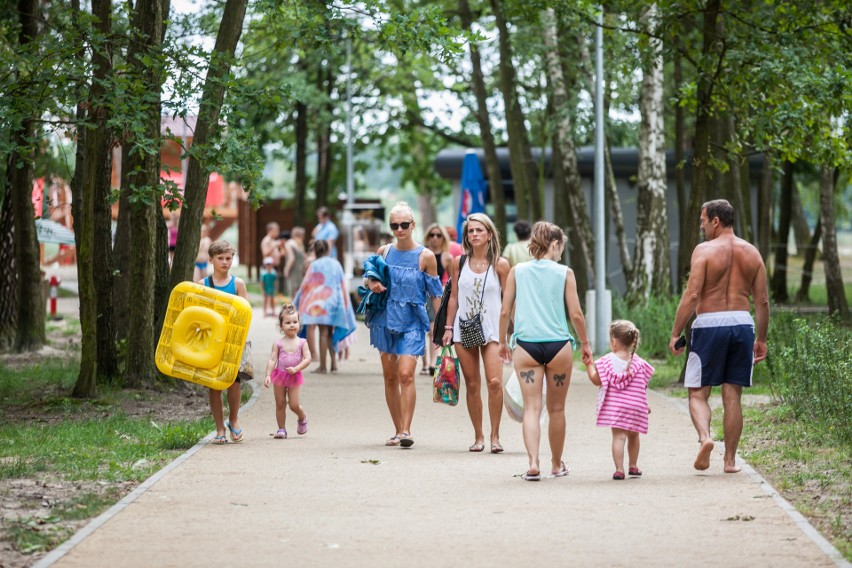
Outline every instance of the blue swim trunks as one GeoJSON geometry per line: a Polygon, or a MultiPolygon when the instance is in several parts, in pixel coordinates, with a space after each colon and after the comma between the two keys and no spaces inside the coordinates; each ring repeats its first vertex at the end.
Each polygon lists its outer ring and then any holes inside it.
{"type": "Polygon", "coordinates": [[[684,386],[692,388],[720,385],[726,383],[748,387],[752,386],[753,352],[755,336],[754,322],[750,314],[744,311],[728,311],[699,314],[692,325],[690,348],[685,374],[684,386]]]}

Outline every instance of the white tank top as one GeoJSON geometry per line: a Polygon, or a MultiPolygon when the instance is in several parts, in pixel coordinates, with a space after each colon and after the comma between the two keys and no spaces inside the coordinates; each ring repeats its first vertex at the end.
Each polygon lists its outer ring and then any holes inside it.
{"type": "Polygon", "coordinates": [[[479,274],[474,272],[466,261],[459,277],[458,290],[458,309],[454,323],[454,341],[459,342],[460,338],[459,319],[468,319],[481,312],[482,325],[486,342],[499,342],[499,323],[502,300],[501,288],[499,278],[493,266],[489,266],[486,273],[479,274]],[[482,290],[483,282],[485,282],[484,296],[482,290]]]}

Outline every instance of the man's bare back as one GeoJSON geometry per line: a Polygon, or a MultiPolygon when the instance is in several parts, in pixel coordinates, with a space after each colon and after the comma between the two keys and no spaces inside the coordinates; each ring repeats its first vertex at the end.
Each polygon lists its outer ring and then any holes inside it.
{"type": "Polygon", "coordinates": [[[696,248],[694,256],[700,256],[705,265],[704,279],[695,313],[725,311],[750,311],[750,298],[755,289],[755,280],[763,264],[760,254],[754,246],[732,234],[726,234],[701,244],[696,248]]]}

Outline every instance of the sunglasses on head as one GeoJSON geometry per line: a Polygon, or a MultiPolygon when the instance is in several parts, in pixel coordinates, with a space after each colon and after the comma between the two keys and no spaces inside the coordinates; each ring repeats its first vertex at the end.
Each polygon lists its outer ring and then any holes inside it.
{"type": "Polygon", "coordinates": [[[443,235],[440,233],[430,233],[428,236],[428,237],[433,238],[441,238],[443,235]]]}
{"type": "Polygon", "coordinates": [[[403,230],[407,230],[410,227],[413,222],[403,222],[401,223],[390,223],[390,228],[395,231],[402,227],[403,230]]]}

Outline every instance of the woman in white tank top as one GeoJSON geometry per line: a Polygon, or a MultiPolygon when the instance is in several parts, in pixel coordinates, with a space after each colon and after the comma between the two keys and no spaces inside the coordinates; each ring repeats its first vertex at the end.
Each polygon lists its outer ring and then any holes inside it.
{"type": "Polygon", "coordinates": [[[444,346],[455,342],[456,351],[464,378],[468,411],[474,430],[475,440],[468,450],[472,452],[482,452],[485,448],[485,439],[482,425],[483,411],[481,392],[482,375],[480,365],[480,357],[484,366],[488,397],[488,410],[491,423],[490,448],[491,453],[499,453],[503,451],[499,438],[499,431],[503,402],[502,382],[503,366],[499,356],[499,324],[503,290],[510,267],[508,261],[500,256],[501,249],[497,230],[490,218],[480,212],[468,216],[463,227],[463,244],[465,252],[465,263],[461,265],[461,259],[453,259],[450,270],[453,281],[452,294],[447,307],[447,324],[443,339],[444,346]],[[461,345],[460,320],[467,320],[480,314],[485,341],[484,345],[465,348],[461,345]]]}

